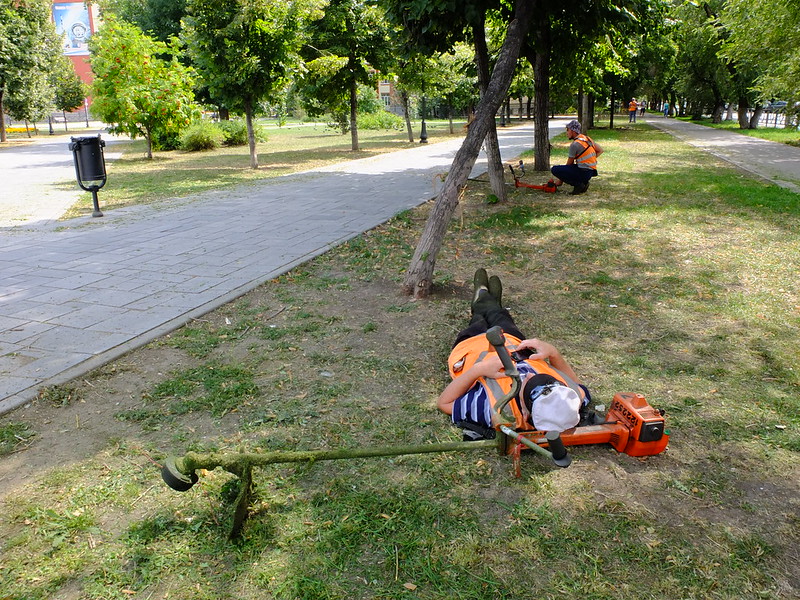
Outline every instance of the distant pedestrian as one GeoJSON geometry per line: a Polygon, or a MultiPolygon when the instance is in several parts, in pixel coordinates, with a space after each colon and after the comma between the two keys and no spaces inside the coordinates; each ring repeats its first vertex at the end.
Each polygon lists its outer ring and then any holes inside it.
{"type": "Polygon", "coordinates": [[[631,122],[636,123],[636,118],[638,106],[635,98],[632,98],[628,106],[629,118],[629,123],[631,122]]]}
{"type": "Polygon", "coordinates": [[[644,116],[646,109],[646,103],[647,102],[643,101],[639,103],[641,113],[640,111],[640,113],[643,117],[644,116]]]}
{"type": "Polygon", "coordinates": [[[663,104],[663,115],[665,118],[669,116],[669,103],[665,101],[663,104]]]}

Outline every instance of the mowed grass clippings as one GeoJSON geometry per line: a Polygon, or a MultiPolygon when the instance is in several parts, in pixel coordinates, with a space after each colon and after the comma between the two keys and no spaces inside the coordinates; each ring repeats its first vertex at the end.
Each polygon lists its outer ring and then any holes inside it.
{"type": "MultiPolygon", "coordinates": [[[[0,598],[271,598],[282,599],[419,598],[631,598],[795,598],[800,590],[798,509],[800,422],[798,415],[800,295],[795,275],[800,242],[797,195],[750,179],[661,133],[641,125],[591,133],[607,150],[587,195],[514,190],[507,204],[487,205],[488,186],[472,182],[455,216],[437,266],[435,295],[415,303],[399,294],[399,284],[431,205],[408,212],[71,386],[80,402],[47,405],[48,416],[67,427],[82,407],[109,405],[120,432],[91,457],[43,471],[4,497],[0,520],[0,598]],[[273,466],[255,471],[255,500],[241,540],[227,541],[238,479],[222,471],[204,472],[190,492],[176,493],[160,482],[157,466],[167,454],[187,451],[291,450],[436,442],[459,439],[458,432],[435,409],[434,400],[447,381],[445,362],[453,337],[467,320],[473,271],[483,265],[504,281],[504,299],[523,331],[558,345],[593,392],[594,403],[608,405],[616,392],[637,391],[665,410],[672,437],[667,453],[637,460],[604,447],[574,447],[572,467],[556,470],[532,454],[523,457],[522,478],[515,480],[509,459],[489,451],[273,466]]],[[[553,163],[564,161],[566,141],[556,142],[553,163]]],[[[53,426],[29,422],[25,431],[45,430],[53,426]]],[[[531,173],[526,179],[541,184],[547,175],[531,173]]],[[[23,423],[25,412],[6,418],[23,423]]]]}

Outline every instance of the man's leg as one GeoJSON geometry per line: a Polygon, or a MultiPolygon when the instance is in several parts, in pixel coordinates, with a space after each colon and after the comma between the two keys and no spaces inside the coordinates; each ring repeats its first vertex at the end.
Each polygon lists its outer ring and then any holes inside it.
{"type": "Polygon", "coordinates": [[[583,169],[574,164],[572,165],[557,165],[551,168],[551,173],[560,180],[574,187],[573,194],[577,194],[585,192],[588,187],[588,180],[596,173],[589,169],[583,169]]]}
{"type": "Polygon", "coordinates": [[[485,333],[489,329],[489,325],[482,314],[475,314],[466,328],[462,329],[458,334],[453,345],[453,348],[462,341],[471,337],[485,333]]]}
{"type": "MultiPolygon", "coordinates": [[[[472,334],[476,335],[484,332],[490,328],[496,326],[500,326],[504,332],[524,340],[524,336],[515,323],[508,310],[502,307],[495,296],[491,295],[487,290],[479,293],[476,300],[472,305],[473,315],[473,323],[477,318],[481,318],[486,325],[486,329],[472,334]]],[[[498,277],[496,286],[502,289],[501,284],[498,277]]],[[[475,331],[468,327],[466,331],[475,331]]]]}

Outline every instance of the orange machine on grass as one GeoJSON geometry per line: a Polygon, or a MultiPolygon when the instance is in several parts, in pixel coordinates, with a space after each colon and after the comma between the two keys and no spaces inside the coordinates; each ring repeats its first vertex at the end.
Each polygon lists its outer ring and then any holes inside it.
{"type": "Polygon", "coordinates": [[[543,191],[546,193],[557,193],[558,187],[552,178],[549,181],[542,185],[537,185],[526,183],[521,181],[521,177],[525,177],[525,167],[523,161],[520,159],[518,163],[519,175],[512,164],[507,164],[514,179],[514,184],[516,188],[523,187],[543,191]]]}
{"type": "Polygon", "coordinates": [[[500,327],[492,327],[486,334],[487,339],[495,349],[503,364],[506,375],[512,377],[513,383],[508,394],[497,401],[497,406],[491,406],[496,431],[501,434],[500,450],[513,457],[516,476],[520,476],[520,453],[526,447],[541,453],[546,449],[546,455],[559,466],[566,467],[572,462],[565,448],[571,446],[598,444],[609,444],[618,452],[637,457],[656,455],[664,451],[668,445],[669,433],[665,428],[664,411],[651,407],[642,394],[632,393],[619,393],[615,395],[605,417],[601,422],[575,427],[560,433],[529,430],[515,426],[515,416],[505,409],[517,395],[521,382],[515,365],[505,345],[505,338],[500,327]]]}

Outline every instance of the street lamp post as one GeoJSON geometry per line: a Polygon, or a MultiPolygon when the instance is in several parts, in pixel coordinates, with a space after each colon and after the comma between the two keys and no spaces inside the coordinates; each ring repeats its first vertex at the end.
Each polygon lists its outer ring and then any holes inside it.
{"type": "Polygon", "coordinates": [[[422,102],[422,117],[420,139],[420,144],[428,144],[428,138],[426,124],[426,98],[423,93],[422,102]]]}

